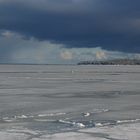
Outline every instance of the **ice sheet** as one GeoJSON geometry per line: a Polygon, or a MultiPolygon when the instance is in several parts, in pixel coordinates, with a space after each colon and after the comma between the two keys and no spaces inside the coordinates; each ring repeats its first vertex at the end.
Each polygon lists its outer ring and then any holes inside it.
{"type": "Polygon", "coordinates": [[[0,133],[0,139],[3,140],[65,140],[63,139],[68,140],[139,140],[140,138],[140,123],[135,123],[133,124],[125,124],[116,126],[102,127],[86,129],[82,129],[75,132],[71,132],[59,133],[50,135],[43,133],[38,132],[34,132],[30,130],[14,130],[16,129],[10,130],[6,130],[3,132],[2,130],[0,133]]]}
{"type": "Polygon", "coordinates": [[[32,140],[49,139],[56,140],[63,139],[78,140],[87,139],[98,140],[102,139],[113,140],[139,140],[140,120],[140,66],[91,66],[53,65],[0,65],[0,140],[32,140]]]}

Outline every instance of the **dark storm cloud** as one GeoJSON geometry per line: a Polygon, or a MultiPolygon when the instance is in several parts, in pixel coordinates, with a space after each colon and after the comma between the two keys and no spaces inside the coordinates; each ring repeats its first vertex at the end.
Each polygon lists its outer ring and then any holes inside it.
{"type": "Polygon", "coordinates": [[[61,42],[67,45],[67,47],[95,47],[100,46],[105,49],[112,50],[131,52],[140,52],[140,42],[139,38],[140,34],[140,0],[78,0],[12,0],[12,2],[9,0],[0,0],[0,29],[4,30],[9,30],[23,34],[27,38],[34,37],[40,40],[49,40],[61,42]]]}

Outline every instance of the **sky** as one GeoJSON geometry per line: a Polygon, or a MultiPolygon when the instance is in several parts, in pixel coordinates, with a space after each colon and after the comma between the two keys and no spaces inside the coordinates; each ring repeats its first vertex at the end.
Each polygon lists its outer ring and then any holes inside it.
{"type": "Polygon", "coordinates": [[[140,0],[71,0],[0,0],[0,63],[23,63],[46,64],[75,64],[80,61],[95,60],[103,60],[121,58],[135,58],[140,59],[140,0]]]}

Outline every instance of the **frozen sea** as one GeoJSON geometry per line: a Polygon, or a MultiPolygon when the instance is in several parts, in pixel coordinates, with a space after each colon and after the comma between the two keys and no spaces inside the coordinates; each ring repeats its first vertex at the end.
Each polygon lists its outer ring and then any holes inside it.
{"type": "Polygon", "coordinates": [[[59,65],[0,65],[0,140],[64,140],[62,139],[71,140],[140,140],[140,66],[99,66],[59,65]]]}

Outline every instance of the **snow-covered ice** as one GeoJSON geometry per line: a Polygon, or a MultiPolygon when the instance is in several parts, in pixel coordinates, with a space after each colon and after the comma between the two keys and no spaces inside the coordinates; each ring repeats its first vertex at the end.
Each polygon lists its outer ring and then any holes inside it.
{"type": "Polygon", "coordinates": [[[61,139],[74,140],[140,140],[140,71],[140,66],[89,66],[55,65],[0,65],[0,140],[63,140],[61,139]]]}
{"type": "Polygon", "coordinates": [[[136,123],[132,124],[127,124],[115,126],[108,127],[103,127],[86,129],[82,129],[75,132],[70,132],[51,134],[44,134],[46,133],[41,134],[40,132],[33,133],[32,131],[28,130],[14,130],[8,131],[8,130],[3,132],[2,130],[0,133],[0,139],[3,140],[30,140],[62,140],[64,139],[69,140],[100,140],[139,140],[140,138],[140,125],[139,123],[136,123]]]}

